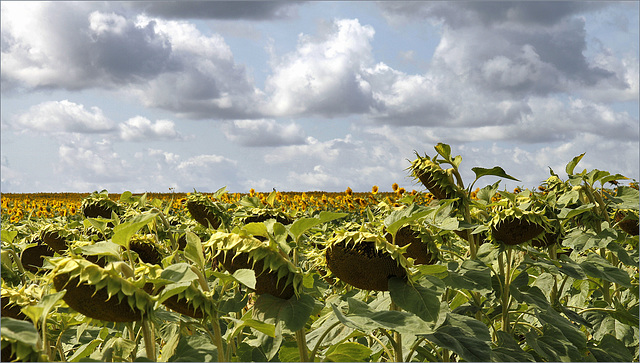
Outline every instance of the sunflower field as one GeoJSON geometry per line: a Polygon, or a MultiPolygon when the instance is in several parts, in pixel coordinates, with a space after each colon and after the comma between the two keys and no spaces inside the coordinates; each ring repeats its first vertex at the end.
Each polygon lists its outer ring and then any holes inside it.
{"type": "Polygon", "coordinates": [[[2,290],[1,335],[2,361],[236,361],[286,362],[471,361],[639,361],[638,183],[608,171],[576,169],[584,153],[567,162],[565,181],[550,169],[550,176],[533,190],[522,187],[507,191],[498,184],[476,185],[484,175],[518,181],[498,166],[491,168],[473,167],[474,181],[463,181],[460,173],[461,157],[452,155],[450,146],[440,143],[432,156],[416,154],[406,169],[420,190],[408,191],[394,183],[392,192],[379,192],[377,185],[364,194],[347,188],[343,193],[309,192],[229,193],[224,187],[214,193],[148,193],[140,195],[124,192],[1,194],[1,260],[2,290]]]}

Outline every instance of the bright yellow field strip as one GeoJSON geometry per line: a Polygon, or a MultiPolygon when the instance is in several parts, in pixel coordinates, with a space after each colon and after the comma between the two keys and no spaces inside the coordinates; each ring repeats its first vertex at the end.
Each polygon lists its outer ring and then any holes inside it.
{"type": "MultiPolygon", "coordinates": [[[[292,211],[305,210],[309,208],[321,210],[338,210],[354,212],[363,211],[367,206],[376,205],[382,201],[386,201],[392,205],[398,200],[407,195],[415,195],[415,202],[421,204],[428,204],[432,199],[431,194],[415,191],[408,192],[394,184],[393,186],[394,192],[378,192],[378,187],[374,186],[370,192],[354,192],[349,188],[344,192],[325,192],[321,191],[299,192],[276,192],[276,200],[285,210],[292,211]]],[[[81,204],[83,199],[91,193],[4,193],[0,196],[2,220],[14,223],[30,216],[34,218],[51,218],[59,216],[72,216],[81,212],[81,204]]],[[[147,193],[148,200],[160,199],[167,203],[171,201],[171,212],[179,214],[186,210],[184,202],[189,193],[147,193]]],[[[257,197],[264,202],[271,193],[265,192],[257,192],[252,189],[247,193],[225,193],[220,198],[220,202],[235,203],[245,196],[257,197]]],[[[115,201],[120,199],[121,193],[110,193],[109,198],[115,201]]],[[[138,196],[143,194],[134,194],[138,196]]]]}

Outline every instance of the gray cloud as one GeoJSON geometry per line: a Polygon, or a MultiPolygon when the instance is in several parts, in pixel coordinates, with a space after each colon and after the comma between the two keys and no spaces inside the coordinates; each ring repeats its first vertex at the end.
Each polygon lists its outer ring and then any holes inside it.
{"type": "MultiPolygon", "coordinates": [[[[629,67],[613,60],[593,61],[585,58],[586,40],[584,21],[574,15],[602,7],[579,3],[496,2],[492,3],[406,3],[386,2],[381,5],[386,14],[442,20],[442,37],[426,74],[410,75],[374,61],[372,43],[375,32],[373,28],[356,20],[338,19],[314,35],[301,35],[296,50],[272,60],[272,73],[266,78],[264,91],[257,88],[244,66],[235,62],[230,48],[219,34],[204,35],[191,23],[140,15],[136,17],[110,9],[95,10],[83,3],[38,3],[26,5],[3,5],[2,64],[3,92],[13,87],[78,89],[95,87],[125,90],[138,97],[145,106],[167,110],[184,117],[198,119],[241,119],[314,115],[332,117],[363,113],[381,121],[407,125],[457,124],[464,119],[457,116],[467,104],[497,104],[501,101],[526,102],[527,98],[576,92],[600,98],[617,91],[633,98],[637,93],[637,84],[629,67]],[[30,16],[21,22],[12,21],[11,13],[29,12],[30,16]],[[45,22],[46,15],[55,11],[55,21],[45,22]],[[457,17],[467,19],[459,24],[457,17]]],[[[248,6],[252,4],[229,4],[188,3],[184,6],[248,6]]],[[[487,121],[493,124],[516,122],[521,115],[513,109],[510,120],[487,121]]],[[[173,2],[163,3],[142,3],[136,6],[175,6],[173,2]]]]}
{"type": "Polygon", "coordinates": [[[51,88],[80,89],[88,86],[99,78],[91,65],[90,56],[91,52],[87,34],[89,8],[85,4],[73,3],[56,3],[55,5],[43,3],[2,3],[2,77],[3,91],[10,90],[8,85],[13,85],[18,89],[51,88]],[[55,12],[56,16],[49,16],[55,12]]]}
{"type": "Polygon", "coordinates": [[[403,163],[405,155],[398,153],[398,148],[382,138],[375,142],[369,142],[361,137],[348,134],[343,137],[322,141],[309,137],[306,144],[279,147],[272,150],[264,155],[264,161],[272,171],[270,180],[271,185],[283,185],[292,190],[313,190],[344,191],[348,186],[355,190],[369,190],[375,184],[382,186],[386,184],[389,188],[393,182],[402,182],[405,175],[403,169],[407,167],[403,163]]]}
{"type": "Polygon", "coordinates": [[[103,73],[105,77],[118,84],[134,83],[152,78],[164,72],[183,68],[179,65],[171,59],[172,52],[171,43],[164,37],[155,31],[155,22],[151,21],[144,25],[135,23],[121,15],[114,13],[105,13],[94,11],[88,16],[89,22],[90,38],[87,42],[89,61],[90,66],[95,68],[95,72],[103,73]]]}
{"type": "Polygon", "coordinates": [[[33,4],[2,4],[3,10],[2,25],[3,29],[2,70],[3,84],[6,78],[10,83],[18,83],[23,87],[35,89],[41,88],[78,90],[91,87],[112,88],[149,79],[163,72],[179,68],[179,64],[173,63],[171,57],[171,44],[154,32],[154,23],[149,23],[142,26],[133,21],[113,12],[101,12],[91,8],[87,4],[75,3],[35,3],[33,4]],[[28,17],[21,16],[22,12],[29,12],[28,17]],[[16,20],[12,21],[12,14],[16,20]]]}
{"type": "Polygon", "coordinates": [[[2,76],[3,92],[44,89],[59,89],[80,90],[90,88],[124,90],[138,96],[145,105],[165,109],[190,118],[236,118],[255,117],[260,91],[255,88],[244,67],[235,63],[230,48],[219,34],[204,36],[193,24],[182,21],[170,21],[141,15],[134,18],[109,10],[96,10],[83,3],[53,3],[2,4],[2,76]]]}
{"type": "Polygon", "coordinates": [[[484,2],[382,2],[378,4],[391,23],[409,19],[428,19],[441,24],[443,31],[440,43],[432,61],[433,72],[447,71],[454,77],[465,76],[481,89],[496,92],[502,97],[520,98],[530,95],[542,95],[560,92],[568,92],[605,83],[616,89],[624,89],[629,86],[622,75],[594,64],[583,55],[586,50],[586,34],[584,20],[577,15],[602,9],[609,5],[605,3],[589,2],[540,2],[534,1],[484,2]]]}
{"type": "Polygon", "coordinates": [[[149,15],[156,16],[168,19],[231,19],[264,20],[285,19],[296,15],[296,8],[301,1],[190,1],[186,2],[180,1],[163,1],[161,2],[132,2],[126,5],[133,9],[144,12],[149,15]]]}
{"type": "Polygon", "coordinates": [[[66,100],[60,101],[48,101],[32,106],[26,111],[11,119],[2,125],[7,131],[28,132],[54,136],[59,139],[65,141],[72,135],[76,137],[87,137],[82,135],[96,134],[109,140],[134,141],[144,141],[167,140],[181,141],[187,139],[176,131],[174,122],[170,120],[158,120],[154,122],[142,116],[135,116],[121,123],[117,123],[108,118],[100,108],[94,106],[87,109],[84,105],[66,100]]]}
{"type": "MultiPolygon", "coordinates": [[[[611,3],[577,2],[386,2],[381,7],[392,21],[430,21],[440,24],[439,44],[424,74],[410,74],[375,59],[375,31],[381,31],[354,19],[339,19],[311,34],[300,34],[296,49],[281,56],[274,55],[264,90],[257,88],[247,69],[236,61],[226,40],[218,34],[204,34],[191,22],[170,20],[161,12],[178,3],[134,4],[129,8],[101,3],[2,3],[2,92],[26,92],[43,89],[54,90],[111,89],[139,99],[143,106],[159,108],[187,118],[236,120],[220,122],[220,131],[234,144],[232,157],[213,148],[200,155],[185,155],[185,151],[148,149],[137,153],[133,162],[111,144],[124,140],[175,140],[179,135],[173,122],[134,117],[119,125],[97,109],[66,101],[38,104],[14,119],[3,120],[3,131],[29,130],[38,133],[58,131],[72,140],[55,139],[60,143],[55,189],[84,191],[105,188],[151,190],[165,185],[188,191],[196,188],[214,190],[226,184],[233,190],[278,186],[293,190],[369,190],[373,183],[387,190],[392,182],[409,184],[405,169],[414,149],[432,153],[436,142],[447,142],[463,156],[464,168],[500,165],[530,187],[548,175],[548,165],[559,173],[573,156],[588,151],[583,165],[638,177],[638,116],[620,112],[620,101],[638,105],[638,59],[633,51],[622,57],[587,37],[587,26],[581,16],[611,3]],[[322,117],[354,116],[349,135],[308,135],[298,123],[281,124],[274,119],[314,115],[322,117]],[[251,146],[268,146],[260,162],[244,163],[256,155],[251,146]],[[148,5],[146,16],[131,12],[148,5]]],[[[31,181],[14,166],[2,161],[2,189],[31,181]]],[[[202,17],[258,19],[219,9],[217,14],[202,17]]],[[[185,19],[194,9],[188,1],[174,19],[185,19]]],[[[127,151],[145,145],[126,143],[127,151]]],[[[277,17],[266,9],[263,20],[277,17]]]]}
{"type": "MultiPolygon", "coordinates": [[[[306,144],[275,147],[264,154],[264,158],[256,163],[266,165],[258,170],[244,160],[254,157],[254,150],[233,155],[236,160],[219,154],[208,153],[182,156],[168,150],[146,149],[135,154],[133,159],[117,153],[109,141],[87,137],[74,138],[61,144],[59,151],[59,161],[47,187],[56,190],[84,191],[105,188],[113,192],[131,190],[135,192],[164,191],[171,187],[179,191],[214,191],[225,185],[232,191],[247,191],[251,188],[268,192],[274,186],[279,190],[308,190],[344,191],[348,186],[357,191],[366,191],[376,184],[383,190],[390,190],[392,182],[408,189],[424,190],[423,185],[413,182],[405,169],[409,166],[408,158],[413,158],[413,150],[434,156],[433,146],[440,141],[449,143],[454,153],[463,156],[461,168],[463,179],[467,184],[473,179],[472,166],[486,167],[501,166],[510,174],[518,178],[521,182],[502,181],[502,187],[512,188],[518,185],[534,188],[548,176],[549,166],[562,175],[565,166],[574,156],[588,152],[579,167],[588,169],[597,168],[637,179],[638,147],[636,140],[607,140],[594,133],[578,133],[571,138],[535,144],[523,144],[516,140],[505,140],[499,143],[480,139],[454,140],[451,133],[439,135],[424,127],[403,128],[390,126],[366,127],[359,125],[352,128],[352,134],[324,141],[309,137],[306,144]]],[[[20,188],[26,192],[43,190],[28,183],[18,184],[21,180],[19,172],[11,169],[7,159],[2,158],[3,186],[11,189],[20,188]]],[[[483,178],[480,186],[495,182],[490,178],[483,178]]]]}
{"type": "Polygon", "coordinates": [[[178,184],[182,190],[192,191],[194,187],[197,191],[205,191],[212,192],[223,186],[232,184],[237,185],[238,181],[238,171],[240,168],[237,161],[217,154],[202,154],[187,158],[186,160],[180,162],[173,170],[179,177],[169,178],[175,180],[179,180],[178,184]]]}
{"type": "Polygon", "coordinates": [[[457,29],[445,28],[439,45],[432,61],[434,67],[455,77],[464,76],[480,89],[496,92],[502,97],[518,98],[530,95],[545,95],[561,92],[567,92],[586,87],[592,87],[599,83],[605,81],[615,88],[623,89],[627,87],[626,81],[617,78],[616,74],[589,63],[583,54],[586,48],[584,21],[580,19],[570,18],[561,21],[551,27],[528,27],[517,24],[497,29],[480,26],[457,29]]]}
{"type": "Polygon", "coordinates": [[[392,1],[377,2],[389,21],[396,23],[410,19],[429,19],[442,22],[453,28],[460,28],[479,25],[500,25],[508,22],[529,25],[538,25],[547,26],[555,24],[566,17],[600,9],[607,6],[604,2],[595,2],[565,1],[560,2],[546,1],[494,1],[440,2],[392,1]]]}
{"type": "MultiPolygon", "coordinates": [[[[564,105],[558,109],[559,114],[549,114],[541,108],[532,108],[530,99],[539,99],[552,103],[558,94],[586,96],[585,103],[601,104],[612,99],[637,99],[637,70],[630,58],[623,62],[616,57],[599,55],[595,58],[586,58],[587,43],[584,19],[578,15],[599,10],[609,5],[602,3],[564,2],[382,2],[378,4],[389,21],[399,27],[402,22],[429,20],[441,26],[441,39],[425,75],[407,75],[385,66],[377,66],[368,70],[369,79],[379,102],[371,117],[383,123],[437,127],[471,127],[473,134],[462,132],[455,135],[475,136],[482,126],[484,137],[492,135],[497,139],[511,137],[525,141],[534,139],[533,135],[538,135],[538,141],[556,139],[558,134],[567,136],[563,123],[576,132],[590,132],[600,122],[598,118],[587,120],[569,106],[564,105]],[[539,112],[557,123],[548,126],[555,132],[540,133],[519,131],[532,119],[542,123],[539,112]],[[376,78],[382,85],[374,84],[376,78]]],[[[606,130],[617,138],[625,138],[634,119],[617,114],[619,124],[606,130]]]]}
{"type": "Polygon", "coordinates": [[[396,70],[383,63],[378,63],[373,67],[362,69],[362,77],[370,86],[372,90],[371,117],[382,123],[391,123],[404,126],[414,125],[429,126],[439,125],[453,117],[455,98],[450,98],[441,84],[441,78],[432,74],[420,75],[410,75],[396,70]]]}
{"type": "MultiPolygon", "coordinates": [[[[423,124],[393,124],[404,126],[399,128],[408,134],[419,134],[427,141],[435,143],[445,140],[452,143],[462,144],[472,142],[488,142],[492,141],[509,142],[518,142],[524,144],[532,144],[560,142],[570,142],[584,134],[609,140],[618,140],[623,143],[637,141],[640,136],[637,119],[624,112],[617,112],[608,105],[577,98],[564,101],[545,97],[532,97],[521,101],[505,101],[476,104],[487,100],[479,99],[456,108],[452,118],[440,123],[430,122],[427,115],[423,124]]],[[[391,124],[391,121],[374,119],[376,123],[371,127],[377,127],[381,124],[391,124]]]]}

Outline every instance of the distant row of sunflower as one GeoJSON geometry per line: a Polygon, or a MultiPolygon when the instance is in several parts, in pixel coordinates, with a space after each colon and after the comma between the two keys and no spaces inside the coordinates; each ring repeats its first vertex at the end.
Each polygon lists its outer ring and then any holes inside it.
{"type": "MultiPolygon", "coordinates": [[[[380,192],[378,186],[373,186],[370,192],[355,192],[349,187],[343,192],[325,192],[321,191],[301,192],[276,192],[275,197],[281,207],[291,212],[302,211],[309,209],[358,212],[364,212],[368,206],[377,205],[383,201],[391,205],[397,204],[398,200],[410,196],[417,203],[427,205],[433,198],[432,194],[413,190],[409,193],[395,182],[392,186],[393,192],[380,192]]],[[[28,218],[49,218],[73,216],[81,212],[81,202],[91,193],[3,193],[1,197],[0,212],[3,222],[15,223],[28,218]]],[[[166,201],[172,201],[171,205],[172,213],[181,214],[186,212],[185,199],[192,193],[146,193],[149,200],[157,198],[166,201]]],[[[271,193],[257,192],[252,188],[248,193],[225,193],[220,196],[220,201],[226,203],[237,203],[244,196],[258,197],[264,203],[271,193]]],[[[116,201],[120,199],[121,193],[110,193],[109,198],[116,201]]]]}

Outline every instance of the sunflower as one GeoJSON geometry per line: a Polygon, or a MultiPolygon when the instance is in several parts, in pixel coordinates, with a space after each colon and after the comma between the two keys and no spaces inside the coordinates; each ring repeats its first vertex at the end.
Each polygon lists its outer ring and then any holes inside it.
{"type": "Polygon", "coordinates": [[[131,237],[129,248],[133,251],[137,253],[140,260],[147,263],[152,264],[160,265],[163,257],[160,249],[155,242],[155,238],[153,234],[148,234],[144,235],[136,234],[131,237]]]}
{"type": "MultiPolygon", "coordinates": [[[[408,246],[405,254],[403,255],[407,258],[412,257],[415,265],[424,264],[433,264],[438,261],[438,256],[437,248],[433,242],[433,236],[422,234],[418,231],[413,229],[409,224],[397,230],[396,235],[395,244],[400,247],[408,246]],[[424,243],[422,237],[429,240],[429,243],[424,243]]],[[[393,239],[391,233],[386,233],[385,238],[389,243],[393,243],[393,239]]]]}
{"type": "Polygon", "coordinates": [[[286,257],[268,245],[267,243],[236,229],[230,233],[216,231],[203,246],[217,251],[215,256],[228,272],[233,273],[239,269],[253,269],[256,277],[255,292],[259,295],[267,293],[283,299],[288,299],[302,291],[302,277],[301,270],[297,267],[286,257]]]}
{"type": "Polygon", "coordinates": [[[108,219],[112,218],[112,213],[119,215],[122,211],[122,207],[117,203],[110,199],[106,190],[99,192],[94,192],[82,200],[81,207],[82,212],[85,218],[93,218],[100,217],[108,219]]]}
{"type": "Polygon", "coordinates": [[[227,226],[231,219],[230,215],[227,212],[227,207],[223,204],[219,202],[213,202],[210,198],[203,194],[199,193],[192,193],[187,198],[187,208],[192,217],[199,223],[206,227],[210,227],[216,229],[223,225],[227,226]]]}
{"type": "Polygon", "coordinates": [[[614,219],[618,226],[624,231],[629,234],[636,237],[639,233],[639,221],[638,214],[639,216],[638,210],[624,209],[614,211],[614,219]]]}
{"type": "Polygon", "coordinates": [[[382,236],[368,232],[356,232],[338,231],[330,241],[325,251],[326,265],[333,274],[344,282],[357,288],[365,290],[388,291],[388,279],[392,277],[406,277],[409,264],[403,254],[407,248],[400,248],[389,243],[382,236]]]}
{"type": "Polygon", "coordinates": [[[67,229],[64,225],[56,223],[51,223],[44,226],[40,229],[40,239],[50,247],[51,249],[60,254],[62,254],[66,251],[68,247],[69,241],[75,239],[77,235],[77,231],[74,229],[67,229]]]}
{"type": "Polygon", "coordinates": [[[533,240],[540,240],[545,238],[545,233],[553,233],[549,227],[549,222],[543,211],[526,210],[522,210],[516,207],[509,208],[498,211],[490,221],[491,236],[494,241],[509,245],[518,245],[533,240]]]}
{"type": "MultiPolygon", "coordinates": [[[[165,299],[162,304],[171,310],[184,315],[189,316],[195,319],[200,319],[208,315],[214,315],[215,308],[209,292],[203,292],[199,284],[194,281],[191,284],[176,294],[165,299]]],[[[164,270],[157,265],[142,263],[136,268],[135,272],[136,276],[144,276],[144,290],[151,295],[156,295],[160,296],[165,288],[171,288],[172,283],[162,276],[164,270]]]]}
{"type": "Polygon", "coordinates": [[[51,260],[55,267],[51,273],[50,277],[57,291],[68,290],[62,299],[72,308],[88,317],[100,320],[118,322],[137,321],[142,319],[143,315],[150,313],[153,309],[154,301],[146,292],[139,288],[131,281],[122,277],[113,264],[103,268],[84,259],[75,257],[66,257],[51,260]]]}
{"type": "Polygon", "coordinates": [[[411,162],[410,170],[415,179],[417,179],[438,199],[447,199],[462,198],[466,195],[454,182],[452,174],[452,169],[443,170],[438,163],[426,156],[422,157],[416,153],[417,159],[411,162]]]}

